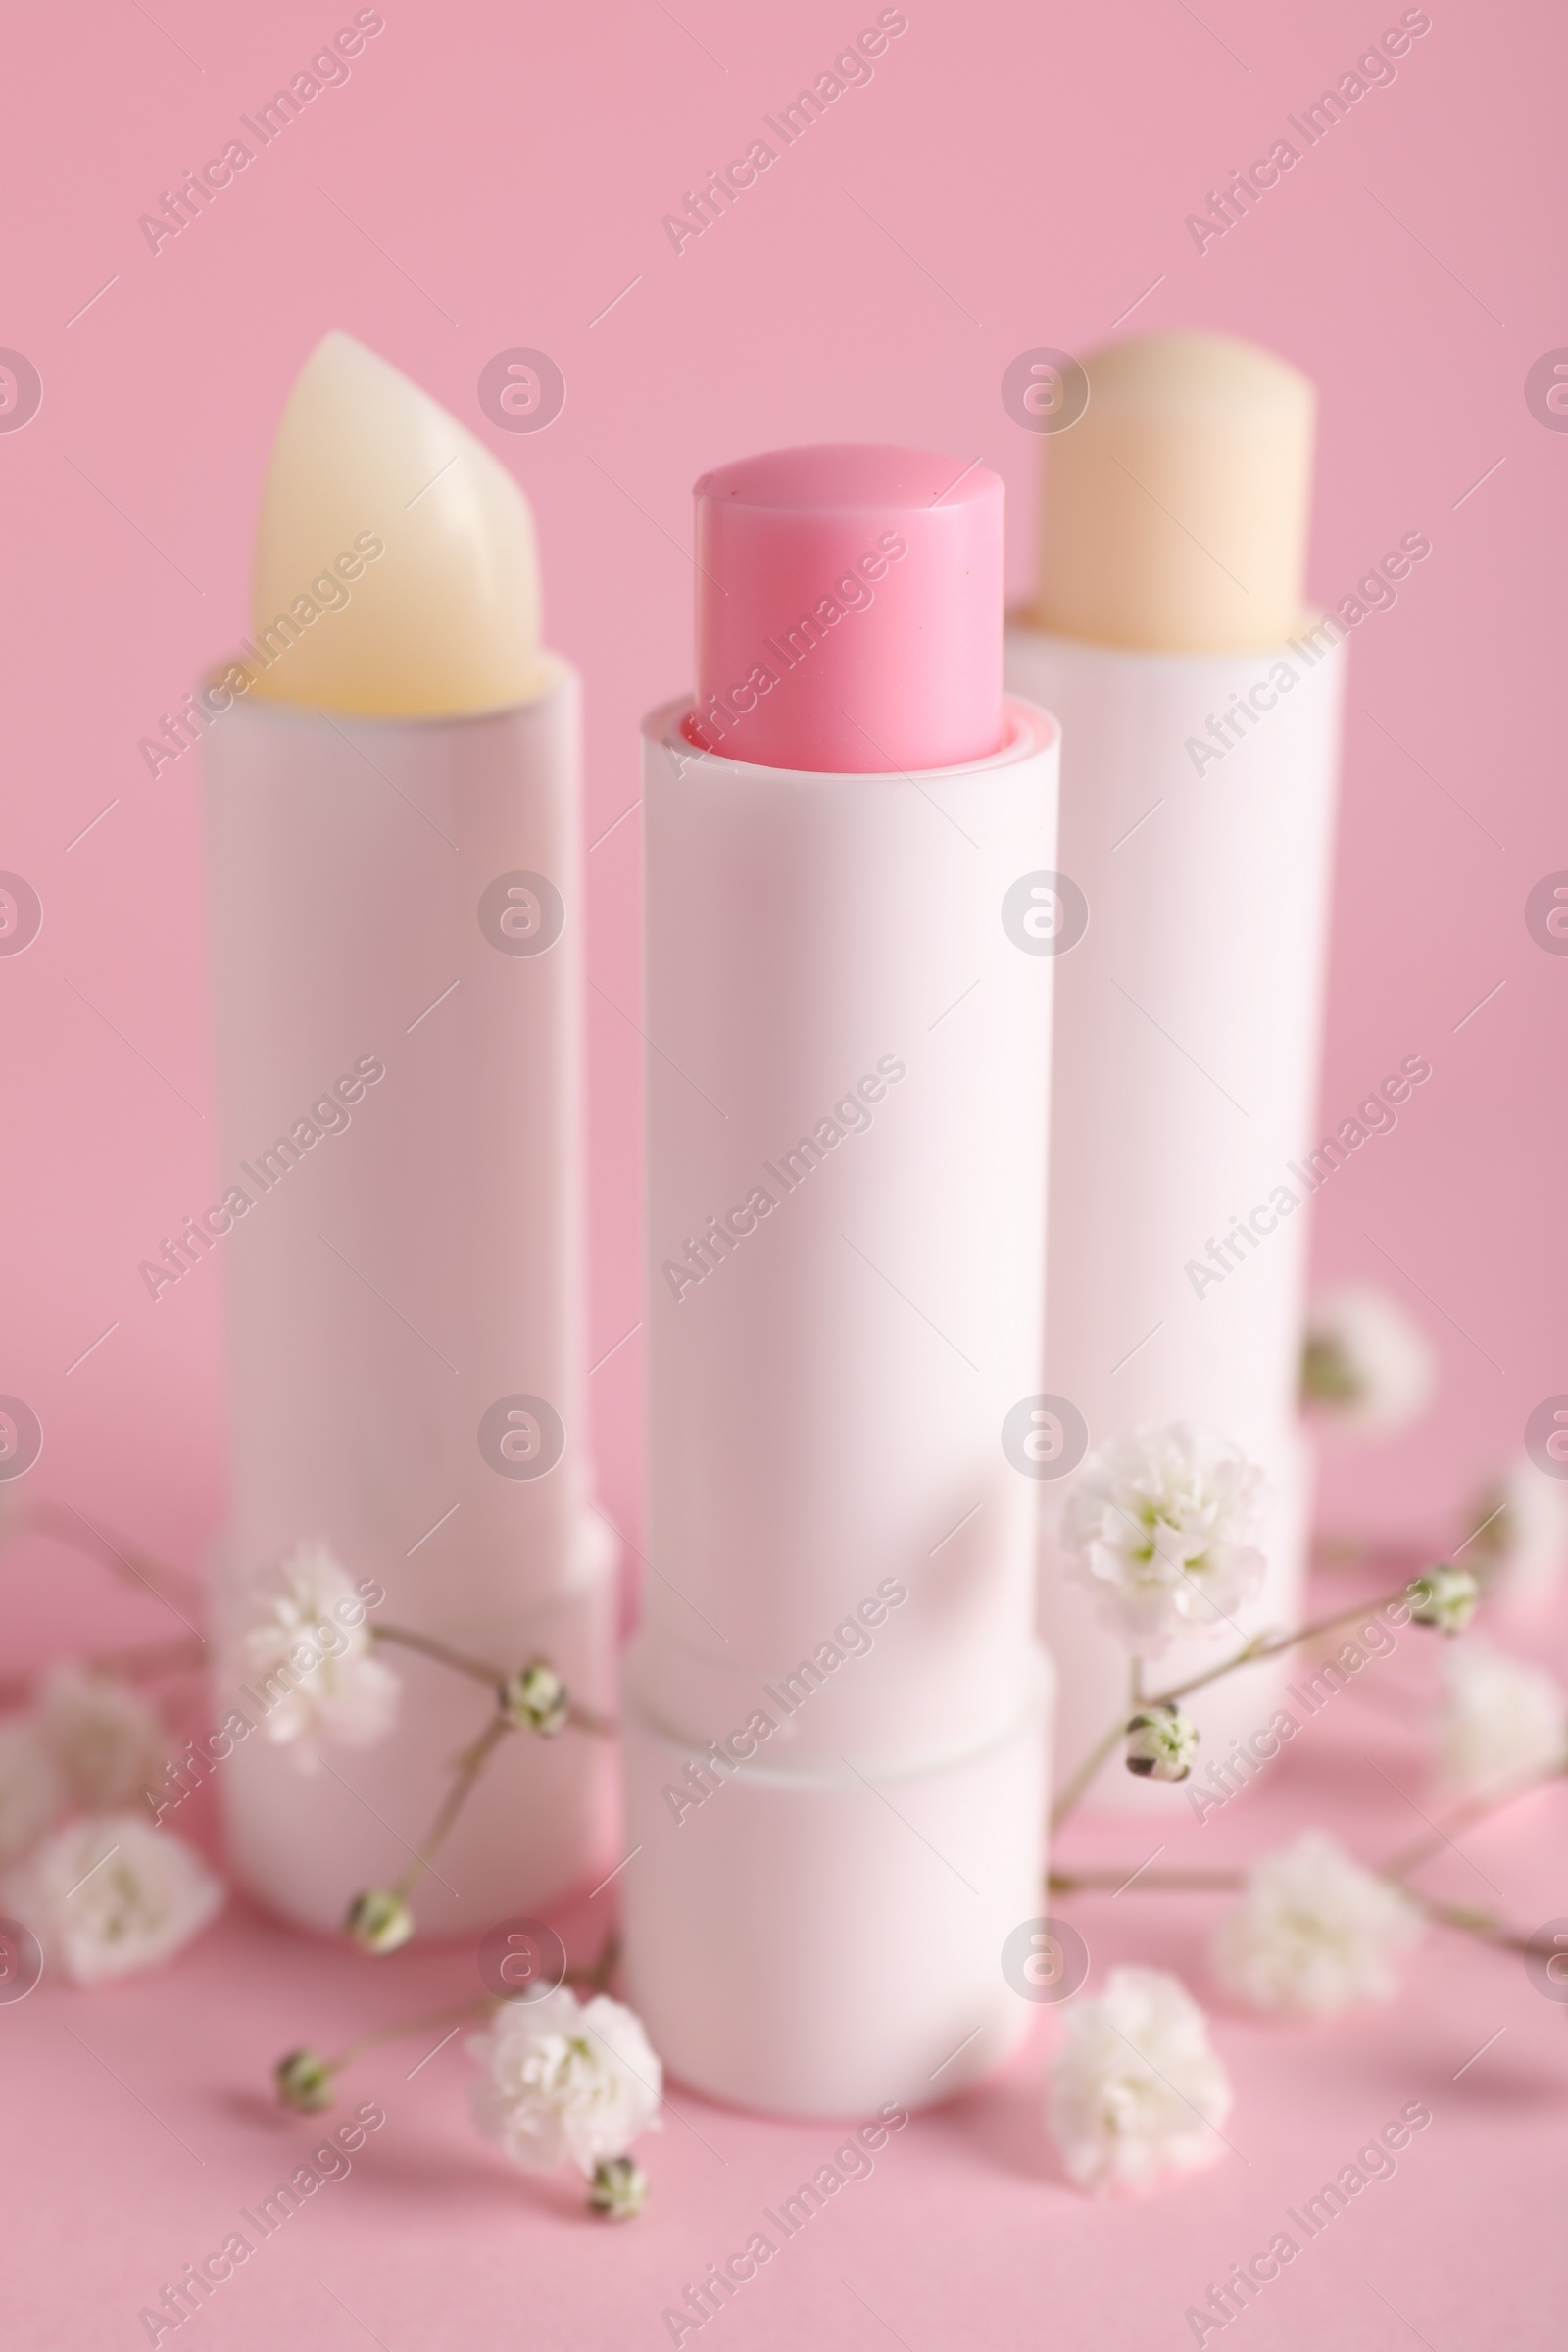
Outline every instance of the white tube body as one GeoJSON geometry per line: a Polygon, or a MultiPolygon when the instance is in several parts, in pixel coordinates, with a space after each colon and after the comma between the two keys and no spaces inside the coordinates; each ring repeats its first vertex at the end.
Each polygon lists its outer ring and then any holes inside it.
{"type": "Polygon", "coordinates": [[[1043,712],[1008,704],[1006,749],[976,764],[906,777],[790,773],[695,754],[677,733],[684,704],[654,713],[645,739],[649,1489],[644,1622],[627,1663],[625,1934],[628,1991],[671,2071],[711,2096],[778,2112],[831,2115],[946,2096],[993,2069],[1028,2022],[999,1964],[1006,1934],[1039,1910],[1049,1671],[1033,1636],[1038,1486],[1009,1463],[1001,1437],[1008,1410],[1039,1387],[1051,959],[1019,945],[1003,922],[1008,890],[1054,861],[1056,727],[1043,712]]]}
{"type": "MultiPolygon", "coordinates": [[[[1298,1621],[1308,1539],[1310,1467],[1298,1414],[1311,1184],[1303,1171],[1316,1110],[1344,655],[1305,643],[1229,657],[1147,654],[1096,647],[1016,627],[1007,636],[1009,687],[1051,703],[1064,729],[1059,864],[1088,897],[1088,928],[1056,971],[1045,1387],[1082,1413],[1092,1448],[1146,1424],[1187,1420],[1226,1435],[1267,1473],[1266,1584],[1234,1622],[1245,1633],[1298,1621]],[[1222,755],[1207,725],[1241,697],[1253,715],[1222,755]],[[1224,1252],[1236,1218],[1251,1224],[1224,1252]]],[[[1055,1536],[1071,1476],[1045,1487],[1041,1627],[1058,1666],[1057,1769],[1065,1778],[1128,1700],[1128,1654],[1065,1568],[1055,1536]]],[[[1203,1735],[1196,1775],[1268,1721],[1287,1669],[1261,1665],[1185,1702],[1203,1735]]],[[[1156,1690],[1212,1664],[1240,1640],[1230,1624],[1173,1647],[1145,1678],[1156,1690]]],[[[1182,1806],[1190,1791],[1133,1779],[1114,1758],[1092,1790],[1101,1803],[1182,1806]]]]}
{"type": "MultiPolygon", "coordinates": [[[[411,1628],[507,1670],[545,1654],[589,1706],[608,1704],[614,1664],[614,1541],[591,1508],[581,1328],[579,683],[566,668],[538,701],[485,715],[434,720],[341,718],[277,703],[237,705],[218,721],[206,751],[218,1178],[251,1199],[215,1250],[226,1288],[232,1512],[215,1566],[217,1627],[226,1651],[246,1580],[305,1539],[323,1538],[351,1574],[385,1589],[369,1619],[411,1628]],[[357,1064],[379,1069],[333,1127],[334,1083],[357,1064]]],[[[452,1762],[492,1712],[484,1687],[401,1647],[380,1651],[405,1686],[396,1729],[366,1751],[328,1750],[314,1776],[260,1724],[220,1767],[234,1867],[253,1893],[293,1922],[334,1930],[356,1892],[398,1878],[449,1786],[452,1762]]],[[[545,1905],[596,1867],[610,1848],[613,1773],[604,1742],[571,1729],[550,1741],[521,1732],[504,1742],[415,1899],[422,1933],[453,1936],[545,1905]]]]}

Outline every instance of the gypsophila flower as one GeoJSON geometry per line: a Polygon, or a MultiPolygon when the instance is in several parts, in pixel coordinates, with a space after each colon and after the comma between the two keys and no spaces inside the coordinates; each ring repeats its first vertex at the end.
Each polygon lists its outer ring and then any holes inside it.
{"type": "Polygon", "coordinates": [[[588,2200],[591,2210],[612,2219],[633,2218],[641,2210],[646,2200],[648,2185],[646,2176],[631,2158],[623,2155],[601,2161],[595,2166],[588,2200]]]}
{"type": "Polygon", "coordinates": [[[298,2112],[314,2113],[325,2110],[332,2104],[331,2071],[320,2057],[309,2050],[298,2050],[279,2061],[274,2071],[274,2080],[281,2103],[298,2112]]]}
{"type": "Polygon", "coordinates": [[[256,1578],[247,1596],[250,1611],[236,1643],[237,1676],[260,1691],[265,1707],[261,1728],[268,1741],[291,1745],[296,1765],[307,1772],[318,1769],[320,1744],[359,1749],[373,1744],[392,1727],[400,1690],[398,1677],[374,1655],[372,1638],[365,1622],[365,1605],[347,1573],[323,1544],[302,1542],[280,1564],[256,1578]]]}
{"type": "Polygon", "coordinates": [[[601,1993],[582,2005],[564,1984],[538,1998],[503,2002],[484,2034],[469,2041],[469,2053],[487,2068],[487,2080],[474,2087],[474,2111],[479,2130],[518,2164],[529,2169],[550,2169],[569,2161],[589,2180],[602,2160],[621,2156],[639,2133],[657,2127],[663,2075],[639,2019],[630,2010],[601,1993]]]}
{"type": "Polygon", "coordinates": [[[0,1723],[0,1868],[7,1867],[28,1851],[52,1822],[64,1803],[64,1791],[56,1769],[31,1718],[14,1717],[0,1723]]]}
{"type": "Polygon", "coordinates": [[[1098,2193],[1115,2187],[1144,2188],[1162,2176],[1204,2168],[1226,2152],[1218,2128],[1229,2114],[1233,2098],[1225,2070],[1209,2044],[1206,2018],[1175,1977],[1143,1967],[1112,1970],[1104,1993],[1065,2012],[1069,2042],[1054,2067],[1048,2097],[1046,2123],[1072,2180],[1098,2193]]]}
{"type": "Polygon", "coordinates": [[[58,1832],[26,1862],[9,1875],[0,1890],[4,1908],[24,1922],[42,1946],[47,1960],[80,1986],[145,1970],[172,1958],[207,1925],[223,1903],[224,1889],[193,1850],[174,1835],[155,1830],[134,1812],[81,1818],[58,1832]]]}
{"type": "Polygon", "coordinates": [[[1439,1761],[1444,1780],[1454,1794],[1489,1795],[1562,1769],[1568,1760],[1568,1696],[1549,1674],[1509,1656],[1475,1637],[1446,1653],[1445,1663],[1449,1694],[1438,1725],[1439,1761]]]}
{"type": "Polygon", "coordinates": [[[89,1810],[114,1810],[135,1801],[162,1774],[168,1750],[165,1729],[156,1711],[130,1685],[67,1661],[50,1670],[41,1685],[36,1717],[39,1736],[51,1755],[73,1803],[89,1810]]]}
{"type": "Polygon", "coordinates": [[[1396,1886],[1357,1865],[1327,1834],[1311,1830],[1291,1846],[1264,1859],[1250,1874],[1242,1900],[1219,1921],[1212,1943],[1216,1975],[1234,1995],[1254,2008],[1328,2018],[1358,2002],[1390,1998],[1397,1986],[1397,1963],[1420,1938],[1425,1927],[1419,1908],[1396,1886]]]}
{"type": "Polygon", "coordinates": [[[412,1937],[416,1924],[413,1913],[401,1895],[392,1890],[372,1889],[362,1893],[353,1900],[345,1920],[345,1931],[361,1949],[372,1956],[385,1956],[398,1949],[412,1937]]]}
{"type": "Polygon", "coordinates": [[[1309,1312],[1301,1375],[1301,1403],[1345,1431],[1367,1435],[1388,1432],[1414,1420],[1430,1398],[1436,1376],[1436,1355],[1423,1331],[1391,1296],[1374,1285],[1349,1283],[1328,1290],[1314,1299],[1309,1312]]]}
{"type": "Polygon", "coordinates": [[[1137,1657],[1155,1658],[1181,1634],[1222,1626],[1254,1594],[1264,1575],[1264,1556],[1258,1547],[1263,1475],[1227,1443],[1207,1433],[1179,1424],[1142,1430],[1090,1457],[1080,1473],[1063,1514],[1062,1536],[1078,1579],[1097,1593],[1102,1617],[1137,1657]]]}
{"type": "Polygon", "coordinates": [[[500,1690],[501,1710],[514,1727],[531,1730],[545,1737],[553,1737],[565,1726],[569,1711],[569,1693],[564,1681],[545,1660],[534,1660],[504,1682],[500,1690]]]}
{"type": "Polygon", "coordinates": [[[1462,1632],[1473,1616],[1479,1595],[1477,1580],[1469,1571],[1440,1562],[1427,1570],[1407,1588],[1406,1597],[1410,1603],[1412,1623],[1452,1636],[1462,1632]]]}
{"type": "Polygon", "coordinates": [[[1568,1560],[1568,1488],[1544,1474],[1526,1456],[1510,1465],[1475,1502],[1463,1550],[1469,1555],[1489,1592],[1494,1590],[1508,1601],[1524,1604],[1544,1600],[1557,1588],[1568,1560]]]}
{"type": "Polygon", "coordinates": [[[1201,1737],[1197,1726],[1167,1700],[1130,1718],[1124,1753],[1129,1772],[1167,1783],[1187,1780],[1201,1737]]]}

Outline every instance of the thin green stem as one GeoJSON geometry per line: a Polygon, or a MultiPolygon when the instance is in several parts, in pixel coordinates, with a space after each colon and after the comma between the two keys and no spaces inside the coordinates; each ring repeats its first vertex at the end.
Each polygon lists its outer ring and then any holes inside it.
{"type": "Polygon", "coordinates": [[[498,1997],[483,1995],[465,2002],[397,2022],[365,2034],[349,2044],[340,2054],[321,2062],[327,2073],[334,2075],[367,2050],[379,2044],[438,2026],[484,2014],[501,2005],[498,1997]]]}
{"type": "Polygon", "coordinates": [[[1118,1720],[1096,1746],[1068,1781],[1052,1812],[1051,1827],[1055,1830],[1071,1811],[1103,1765],[1110,1757],[1125,1735],[1125,1721],[1118,1720]]]}
{"type": "MultiPolygon", "coordinates": [[[[1068,1781],[1052,1812],[1051,1825],[1054,1830],[1066,1817],[1126,1734],[1127,1720],[1125,1716],[1115,1724],[1068,1781]]],[[[1135,1657],[1130,1664],[1128,1716],[1138,1711],[1143,1702],[1143,1660],[1135,1657]]]]}
{"type": "Polygon", "coordinates": [[[1342,1531],[1324,1534],[1313,1541],[1311,1559],[1313,1568],[1332,1571],[1370,1569],[1406,1569],[1412,1578],[1433,1559],[1454,1557],[1438,1542],[1428,1545],[1393,1538],[1365,1539],[1342,1531]]]}
{"type": "Polygon", "coordinates": [[[391,1891],[405,1900],[432,1862],[500,1740],[512,1727],[498,1712],[461,1758],[452,1784],[419,1849],[391,1891]]]}
{"type": "MultiPolygon", "coordinates": [[[[611,1930],[591,1970],[583,1982],[596,1992],[604,1992],[618,1961],[620,1949],[619,1930],[611,1930]]],[[[575,1973],[568,1971],[568,1982],[575,1973]]]]}
{"type": "MultiPolygon", "coordinates": [[[[69,1660],[92,1676],[117,1677],[133,1683],[157,1681],[176,1674],[205,1671],[204,1645],[197,1637],[153,1644],[88,1653],[84,1658],[69,1660]]],[[[0,1677],[0,1705],[8,1707],[24,1705],[31,1696],[38,1681],[36,1674],[0,1677]]]]}
{"type": "Polygon", "coordinates": [[[485,1685],[494,1692],[505,1679],[505,1672],[456,1649],[442,1642],[414,1630],[382,1623],[367,1627],[372,1639],[412,1649],[485,1685]]]}
{"type": "MultiPolygon", "coordinates": [[[[487,1994],[382,2026],[355,2039],[337,2054],[320,2062],[327,2075],[336,2075],[368,2049],[399,2038],[469,2018],[486,2017],[504,2005],[502,1997],[487,1994]]],[[[619,1958],[620,1936],[613,1929],[607,1936],[596,1961],[588,1968],[567,1968],[562,1982],[596,1993],[604,1991],[619,1958]]]]}
{"type": "MultiPolygon", "coordinates": [[[[1049,1895],[1102,1891],[1116,1893],[1135,1883],[1141,1890],[1156,1892],[1235,1892],[1246,1885],[1247,1873],[1170,1870],[1161,1872],[1136,1870],[1130,1877],[1107,1871],[1051,1872],[1046,1881],[1049,1895]]],[[[1402,1885],[1390,1867],[1377,1874],[1403,1892],[1433,1924],[1471,1936],[1498,1949],[1528,1956],[1551,1956],[1534,1936],[1521,1935],[1488,1913],[1428,1898],[1402,1885]]],[[[1483,1808],[1470,1808],[1466,1814],[1470,1817],[1483,1808]]],[[[1539,1780],[1530,1787],[1545,1785],[1539,1780]]]]}
{"type": "MultiPolygon", "coordinates": [[[[1159,1892],[1236,1892],[1246,1885],[1245,1872],[1161,1871],[1135,1872],[1131,1878],[1102,1871],[1048,1874],[1047,1890],[1052,1895],[1099,1891],[1118,1892],[1134,1883],[1142,1890],[1159,1892]]],[[[1497,1948],[1528,1956],[1545,1951],[1533,1937],[1519,1935],[1490,1915],[1425,1898],[1406,1887],[1401,1889],[1432,1923],[1471,1936],[1497,1948]]]]}
{"type": "Polygon", "coordinates": [[[93,1526],[71,1506],[42,1500],[27,1504],[7,1536],[17,1536],[30,1531],[47,1536],[105,1565],[182,1615],[170,1593],[177,1592],[194,1615],[201,1616],[206,1610],[206,1590],[183,1572],[140,1553],[126,1543],[124,1546],[93,1526]]]}
{"type": "Polygon", "coordinates": [[[88,1654],[83,1663],[88,1671],[96,1674],[119,1675],[131,1680],[155,1680],[167,1675],[204,1669],[206,1644],[199,1638],[174,1639],[166,1643],[124,1647],[88,1654]]]}
{"type": "Polygon", "coordinates": [[[1463,1907],[1433,1902],[1419,1896],[1413,1896],[1426,1916],[1438,1924],[1472,1936],[1498,1948],[1528,1956],[1542,1954],[1545,1949],[1530,1936],[1520,1936],[1488,1915],[1467,1910],[1463,1907]]]}
{"type": "Polygon", "coordinates": [[[1325,1532],[1314,1539],[1311,1551],[1312,1565],[1316,1568],[1339,1569],[1358,1567],[1369,1562],[1375,1556],[1375,1548],[1360,1538],[1345,1533],[1325,1532]]]}
{"type": "MultiPolygon", "coordinates": [[[[1338,1626],[1372,1614],[1407,1597],[1408,1583],[1396,1592],[1339,1611],[1295,1631],[1272,1639],[1260,1634],[1217,1666],[1146,1699],[1142,1698],[1142,1661],[1133,1661],[1132,1684],[1134,1706],[1173,1707],[1183,1698],[1243,1666],[1272,1658],[1338,1626]]],[[[1125,1720],[1111,1727],[1069,1780],[1052,1814],[1052,1829],[1057,1828],[1074,1807],[1125,1734],[1125,1720]]]]}
{"type": "Polygon", "coordinates": [[[1462,1804],[1441,1824],[1435,1825],[1431,1834],[1414,1841],[1381,1866],[1381,1875],[1401,1884],[1410,1873],[1452,1841],[1452,1835],[1500,1810],[1534,1790],[1564,1777],[1568,1769],[1567,1761],[1547,1773],[1536,1776],[1491,1794],[1475,1797],[1462,1804]]]}
{"type": "Polygon", "coordinates": [[[1050,1873],[1047,1884],[1050,1892],[1118,1891],[1132,1884],[1158,1891],[1226,1891],[1239,1889],[1246,1881],[1241,1872],[1170,1871],[1136,1871],[1130,1874],[1102,1871],[1050,1873]]]}
{"type": "MultiPolygon", "coordinates": [[[[486,1686],[494,1694],[506,1683],[508,1673],[440,1641],[409,1628],[382,1624],[368,1628],[372,1639],[407,1647],[486,1686]]],[[[566,1720],[573,1727],[599,1737],[614,1737],[618,1730],[618,1724],[572,1699],[568,1706],[566,1720]]]]}
{"type": "Polygon", "coordinates": [[[1269,1659],[1352,1620],[1363,1618],[1406,1598],[1408,1583],[1395,1592],[1343,1609],[1292,1632],[1270,1639],[1265,1636],[1254,1637],[1242,1649],[1217,1666],[1162,1693],[1154,1703],[1172,1703],[1244,1665],[1269,1659]]]}

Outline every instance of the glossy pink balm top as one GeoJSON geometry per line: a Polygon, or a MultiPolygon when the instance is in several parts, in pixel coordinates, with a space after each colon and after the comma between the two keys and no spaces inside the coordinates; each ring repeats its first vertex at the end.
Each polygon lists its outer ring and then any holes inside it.
{"type": "Polygon", "coordinates": [[[688,732],[705,748],[753,764],[798,771],[883,773],[967,763],[995,753],[1002,742],[1004,487],[998,475],[977,465],[961,469],[951,456],[881,445],[835,444],[774,452],[737,462],[699,478],[696,496],[698,700],[688,732]]]}

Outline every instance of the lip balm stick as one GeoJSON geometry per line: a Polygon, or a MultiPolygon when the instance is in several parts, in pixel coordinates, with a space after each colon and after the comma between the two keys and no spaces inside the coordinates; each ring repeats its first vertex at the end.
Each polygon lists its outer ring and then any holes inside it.
{"type": "MultiPolygon", "coordinates": [[[[1059,863],[1088,897],[1088,929],[1057,969],[1045,1385],[1083,1414],[1094,1446],[1146,1423],[1187,1420],[1221,1431],[1266,1470],[1271,1487],[1265,1589],[1236,1622],[1171,1650],[1151,1673],[1161,1686],[1200,1670],[1257,1628],[1298,1622],[1309,1517],[1308,1465],[1297,1416],[1310,1187],[1298,1166],[1316,1102],[1343,660],[1301,602],[1315,404],[1309,381],[1273,355],[1222,336],[1162,334],[1110,347],[1086,359],[1088,410],[1045,444],[1045,499],[1037,603],[1007,634],[1008,684],[1054,709],[1065,732],[1059,863]]],[[[1128,1660],[1052,1541],[1068,1481],[1047,1489],[1042,1626],[1061,1675],[1057,1758],[1063,1773],[1079,1761],[1127,1700],[1128,1660]]],[[[1288,1667],[1256,1667],[1187,1702],[1203,1735],[1197,1773],[1270,1721],[1288,1667]]],[[[1152,1792],[1114,1760],[1095,1787],[1099,1800],[1148,1805],[1152,1792]]]]}
{"type": "MultiPolygon", "coordinates": [[[[502,466],[416,386],[345,335],[330,334],[306,365],[285,411],[267,482],[255,570],[255,634],[214,697],[250,683],[213,722],[206,757],[219,1168],[250,1200],[216,1247],[226,1279],[233,1508],[216,1569],[219,1623],[230,1630],[246,1580],[305,1539],[322,1538],[352,1575],[385,1588],[369,1619],[411,1628],[505,1668],[544,1654],[588,1707],[606,1706],[613,1672],[613,1543],[591,1509],[581,1341],[579,680],[540,645],[537,568],[529,509],[502,466]]],[[[220,1766],[234,1866],[253,1892],[293,1922],[335,1930],[356,1892],[397,1880],[486,1715],[478,1685],[401,1647],[383,1653],[404,1686],[397,1727],[363,1753],[329,1748],[313,1776],[259,1727],[220,1766]]],[[[476,1787],[416,1901],[423,1932],[454,1935],[547,1904],[607,1852],[612,1773],[603,1740],[511,1735],[476,1787]]]]}
{"type": "Polygon", "coordinates": [[[1004,919],[1009,889],[1054,863],[1056,727],[1043,711],[1002,697],[1002,484],[991,472],[904,449],[840,447],[789,451],[726,466],[697,484],[698,689],[645,721],[650,1579],[623,1699],[629,1861],[622,1878],[628,1990],[670,2070],[710,2096],[778,2113],[835,2115],[941,2099],[994,2069],[1028,2023],[1000,1967],[1007,1933],[1040,1911],[1049,1667],[1033,1636],[1036,1490],[1003,1454],[1004,1415],[1038,1385],[1051,961],[1020,947],[1004,919]]]}

